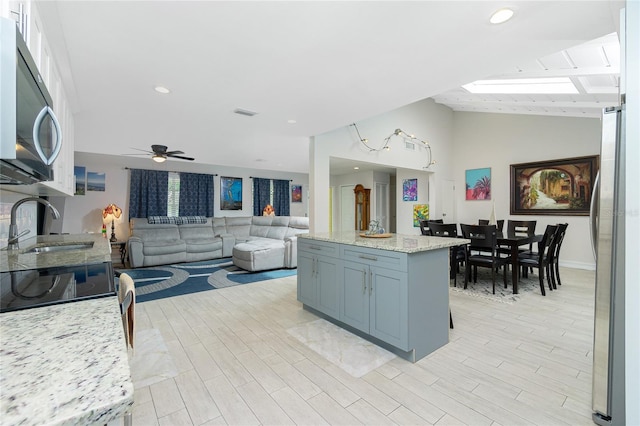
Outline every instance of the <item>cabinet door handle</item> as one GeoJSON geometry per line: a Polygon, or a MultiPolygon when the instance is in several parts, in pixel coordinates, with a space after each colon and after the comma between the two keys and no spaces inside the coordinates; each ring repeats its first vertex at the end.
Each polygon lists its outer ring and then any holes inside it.
{"type": "Polygon", "coordinates": [[[361,255],[359,255],[359,258],[368,260],[377,261],[377,257],[373,256],[361,255]]]}
{"type": "Polygon", "coordinates": [[[308,248],[314,250],[318,250],[316,251],[322,250],[322,248],[317,246],[308,246],[308,248]]]}
{"type": "Polygon", "coordinates": [[[370,276],[369,282],[370,280],[369,290],[369,294],[372,295],[373,291],[373,285],[372,272],[370,269],[369,274],[369,278],[370,276]]]}
{"type": "Polygon", "coordinates": [[[362,273],[362,278],[363,294],[366,294],[366,270],[363,270],[362,273]]]}

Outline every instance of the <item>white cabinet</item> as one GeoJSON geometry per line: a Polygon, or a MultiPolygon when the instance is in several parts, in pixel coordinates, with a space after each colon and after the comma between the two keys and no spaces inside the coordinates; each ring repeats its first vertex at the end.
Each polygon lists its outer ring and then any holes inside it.
{"type": "Polygon", "coordinates": [[[16,21],[25,41],[52,98],[54,111],[60,124],[62,132],[62,144],[60,153],[53,164],[54,180],[47,182],[31,185],[11,186],[11,191],[36,195],[73,195],[75,191],[74,170],[74,121],[63,84],[62,79],[50,50],[46,36],[42,29],[42,24],[39,16],[36,2],[25,0],[12,0],[1,3],[0,15],[16,21]]]}
{"type": "Polygon", "coordinates": [[[337,257],[338,251],[336,246],[302,240],[298,240],[298,300],[311,307],[330,316],[339,316],[339,270],[340,262],[337,257]]]}

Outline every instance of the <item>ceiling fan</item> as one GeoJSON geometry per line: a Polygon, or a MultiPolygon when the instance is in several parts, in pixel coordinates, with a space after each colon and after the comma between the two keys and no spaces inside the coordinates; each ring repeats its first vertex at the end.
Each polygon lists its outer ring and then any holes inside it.
{"type": "MultiPolygon", "coordinates": [[[[175,158],[184,160],[193,161],[195,158],[183,156],[184,152],[179,150],[171,151],[167,151],[167,146],[161,145],[151,145],[152,151],[149,151],[136,148],[131,148],[147,153],[152,154],[152,159],[159,163],[165,162],[167,158],[175,158]]],[[[127,155],[144,155],[142,154],[124,154],[127,155]]]]}

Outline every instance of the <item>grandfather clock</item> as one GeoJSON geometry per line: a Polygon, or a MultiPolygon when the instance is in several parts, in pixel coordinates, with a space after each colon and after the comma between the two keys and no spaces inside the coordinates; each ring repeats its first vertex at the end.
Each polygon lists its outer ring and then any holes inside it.
{"type": "Polygon", "coordinates": [[[370,212],[370,189],[365,189],[362,184],[357,184],[354,189],[355,197],[355,231],[363,231],[367,230],[369,225],[370,219],[369,220],[370,212]]]}

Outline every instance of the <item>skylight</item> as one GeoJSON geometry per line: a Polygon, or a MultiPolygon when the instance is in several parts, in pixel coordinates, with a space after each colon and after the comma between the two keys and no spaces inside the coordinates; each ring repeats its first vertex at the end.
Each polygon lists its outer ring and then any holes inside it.
{"type": "Polygon", "coordinates": [[[569,77],[559,77],[557,78],[539,78],[517,79],[478,80],[469,84],[461,86],[466,90],[472,93],[483,94],[578,94],[579,92],[569,77]]]}

